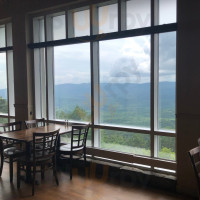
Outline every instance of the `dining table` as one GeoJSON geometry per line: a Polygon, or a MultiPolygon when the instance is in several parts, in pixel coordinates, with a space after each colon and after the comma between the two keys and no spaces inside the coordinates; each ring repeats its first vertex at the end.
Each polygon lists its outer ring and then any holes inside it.
{"type": "MultiPolygon", "coordinates": [[[[68,125],[56,124],[49,124],[49,125],[38,127],[31,128],[27,129],[23,129],[21,130],[8,132],[0,134],[0,140],[7,139],[12,140],[16,142],[24,143],[25,145],[25,153],[26,159],[29,159],[31,156],[31,144],[33,141],[33,133],[46,133],[54,131],[60,129],[59,134],[57,145],[59,148],[60,144],[60,135],[68,133],[71,133],[72,129],[72,126],[68,125]]],[[[29,182],[30,182],[31,176],[31,169],[27,169],[26,172],[26,181],[29,182]]]]}

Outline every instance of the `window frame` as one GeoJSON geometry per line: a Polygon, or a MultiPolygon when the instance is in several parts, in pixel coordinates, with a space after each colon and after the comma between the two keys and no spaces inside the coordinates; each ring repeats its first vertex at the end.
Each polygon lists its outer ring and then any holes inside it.
{"type": "MultiPolygon", "coordinates": [[[[64,39],[55,41],[45,40],[47,42],[32,43],[27,46],[31,49],[44,48],[46,49],[47,88],[47,119],[54,122],[58,122],[53,118],[55,110],[50,109],[54,103],[49,101],[54,95],[49,87],[49,83],[54,83],[53,76],[53,62],[48,60],[49,55],[54,55],[52,50],[54,46],[66,45],[71,44],[84,43],[85,41],[90,42],[91,60],[91,111],[92,133],[92,147],[88,147],[88,153],[93,156],[116,160],[115,159],[115,154],[118,159],[117,160],[123,162],[129,160],[130,163],[136,163],[151,166],[151,170],[156,170],[156,168],[166,168],[170,170],[176,170],[176,160],[174,161],[157,158],[158,141],[157,137],[161,136],[174,137],[176,141],[176,131],[163,131],[157,129],[158,115],[158,81],[156,77],[158,77],[158,67],[156,63],[158,52],[158,40],[156,35],[160,33],[175,32],[177,31],[177,22],[169,24],[158,25],[159,12],[158,7],[159,0],[151,0],[151,23],[150,27],[139,28],[137,29],[126,30],[126,0],[108,1],[98,4],[90,4],[86,3],[85,5],[81,6],[74,5],[71,7],[62,8],[61,12],[65,12],[66,20],[66,38],[64,39]],[[142,129],[131,127],[104,125],[99,123],[99,90],[100,92],[99,83],[99,41],[103,41],[107,40],[138,36],[142,36],[143,35],[150,35],[150,41],[151,51],[150,58],[151,62],[150,67],[151,68],[150,87],[151,92],[150,96],[150,130],[142,129]],[[123,131],[141,133],[150,135],[150,147],[151,155],[150,157],[130,155],[119,152],[114,152],[103,149],[99,149],[100,139],[100,135],[99,130],[101,129],[123,131]],[[95,26],[95,23],[98,18],[98,7],[112,4],[118,2],[118,30],[119,31],[105,34],[98,34],[98,26],[95,26]],[[72,29],[73,27],[72,13],[86,9],[90,8],[90,36],[82,36],[75,39],[72,29]]],[[[48,25],[47,16],[50,15],[56,14],[56,11],[51,11],[48,13],[41,13],[30,16],[33,18],[40,15],[44,16],[45,22],[45,38],[48,38],[49,27],[48,25]]],[[[175,143],[175,150],[176,148],[176,142],[175,143]]]]}

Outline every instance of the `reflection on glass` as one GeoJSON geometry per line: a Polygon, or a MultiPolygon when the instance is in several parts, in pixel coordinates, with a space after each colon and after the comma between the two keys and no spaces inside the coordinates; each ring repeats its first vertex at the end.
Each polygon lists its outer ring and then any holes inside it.
{"type": "Polygon", "coordinates": [[[158,136],[155,137],[158,137],[157,150],[156,149],[158,156],[158,158],[166,159],[170,160],[174,160],[176,159],[175,148],[175,137],[158,136]]]}
{"type": "Polygon", "coordinates": [[[115,131],[111,130],[101,130],[100,133],[101,137],[101,141],[100,145],[101,148],[110,150],[122,152],[126,153],[142,155],[146,156],[150,156],[150,136],[145,134],[134,133],[128,132],[115,131]]]}
{"type": "Polygon", "coordinates": [[[83,11],[75,12],[74,15],[74,31],[75,37],[84,36],[90,35],[90,25],[89,10],[85,10],[83,11]]]}
{"type": "Polygon", "coordinates": [[[118,29],[118,9],[117,4],[113,4],[111,5],[103,6],[98,8],[98,10],[99,18],[98,16],[99,31],[100,35],[102,33],[116,32],[118,29]]]}
{"type": "Polygon", "coordinates": [[[109,124],[136,127],[150,128],[150,36],[141,36],[139,37],[128,38],[105,41],[100,42],[100,104],[100,123],[105,124],[109,124]]]}
{"type": "Polygon", "coordinates": [[[66,37],[66,30],[65,19],[65,15],[59,15],[61,16],[57,16],[53,17],[53,40],[65,39],[66,37]]]}
{"type": "Polygon", "coordinates": [[[175,130],[175,104],[176,86],[175,88],[176,82],[176,33],[174,32],[170,32],[168,33],[164,33],[159,35],[159,78],[158,99],[158,129],[167,130],[175,130]]]}
{"type": "Polygon", "coordinates": [[[1,76],[0,83],[0,113],[2,113],[7,114],[8,112],[8,108],[7,91],[7,78],[6,61],[6,53],[0,53],[0,78],[1,76]]]}
{"type": "Polygon", "coordinates": [[[177,9],[176,0],[159,0],[159,24],[161,25],[163,24],[174,23],[178,20],[176,20],[177,16],[176,18],[177,11],[176,11],[177,9]]]}
{"type": "Polygon", "coordinates": [[[133,29],[146,27],[150,26],[151,19],[150,10],[150,0],[131,0],[126,2],[127,5],[126,6],[127,11],[126,15],[127,19],[127,29],[133,29]]]}
{"type": "Polygon", "coordinates": [[[91,85],[90,76],[90,43],[85,43],[83,44],[79,44],[63,46],[55,47],[54,50],[54,70],[55,78],[54,76],[55,84],[54,88],[55,90],[55,103],[56,119],[62,119],[66,120],[66,119],[78,121],[90,121],[91,117],[91,88],[90,83],[91,85]],[[76,58],[78,54],[78,59],[76,58]]]}
{"type": "Polygon", "coordinates": [[[0,26],[0,48],[3,47],[7,46],[6,45],[6,42],[5,39],[6,41],[5,36],[5,26],[0,26]]]}

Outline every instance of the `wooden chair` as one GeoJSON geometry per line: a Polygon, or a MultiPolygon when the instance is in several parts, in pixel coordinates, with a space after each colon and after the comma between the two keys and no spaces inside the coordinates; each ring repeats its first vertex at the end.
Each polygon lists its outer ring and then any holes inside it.
{"type": "Polygon", "coordinates": [[[69,144],[61,145],[58,152],[60,159],[70,159],[70,179],[72,179],[73,158],[75,155],[76,159],[84,158],[85,166],[86,164],[86,145],[87,137],[90,125],[91,124],[86,124],[88,125],[74,125],[72,126],[71,143],[69,144]]]}
{"type": "Polygon", "coordinates": [[[196,179],[198,186],[199,200],[200,200],[200,146],[197,147],[192,149],[188,152],[188,153],[190,157],[191,161],[194,171],[196,179]]]}
{"type": "MultiPolygon", "coordinates": [[[[10,178],[10,182],[14,181],[13,180],[13,162],[15,162],[17,158],[23,155],[24,153],[23,149],[22,151],[22,147],[21,143],[13,141],[13,140],[6,139],[2,139],[1,141],[0,139],[0,150],[1,158],[0,173],[0,177],[2,174],[4,162],[8,162],[9,164],[10,178]]],[[[14,122],[10,123],[0,123],[0,127],[4,130],[0,133],[3,133],[13,131],[18,131],[22,129],[22,122],[14,122]]]]}
{"type": "Polygon", "coordinates": [[[32,170],[31,172],[33,176],[32,185],[32,195],[34,195],[35,187],[35,176],[36,172],[41,172],[41,170],[36,170],[37,167],[40,167],[45,165],[45,169],[49,168],[53,168],[53,174],[54,174],[57,185],[59,184],[56,171],[56,152],[59,130],[54,131],[46,133],[33,133],[33,146],[32,153],[29,160],[28,161],[25,156],[17,160],[17,187],[20,188],[20,176],[21,170],[25,170],[24,166],[28,166],[31,168],[32,166],[32,170]],[[37,148],[38,145],[42,146],[42,148],[37,148]]]}
{"type": "Polygon", "coordinates": [[[45,119],[43,118],[41,119],[29,120],[25,121],[25,125],[27,129],[29,128],[33,128],[43,126],[45,126],[45,119]]]}

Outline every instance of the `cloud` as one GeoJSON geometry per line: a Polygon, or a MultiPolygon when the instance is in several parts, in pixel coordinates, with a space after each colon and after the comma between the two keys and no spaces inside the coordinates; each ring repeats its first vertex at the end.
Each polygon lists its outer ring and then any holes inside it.
{"type": "Polygon", "coordinates": [[[160,34],[159,39],[159,67],[160,81],[173,81],[173,82],[177,79],[175,78],[176,70],[176,33],[174,32],[168,32],[170,33],[166,33],[160,34]]]}
{"type": "Polygon", "coordinates": [[[105,70],[110,72],[106,74],[107,76],[101,79],[104,82],[108,82],[112,83],[116,82],[121,83],[142,83],[150,81],[150,36],[142,36],[141,37],[129,38],[115,40],[105,41],[100,43],[100,65],[101,77],[104,73],[105,76],[105,70]]]}
{"type": "MultiPolygon", "coordinates": [[[[100,83],[111,83],[145,83],[150,82],[150,75],[151,71],[150,66],[150,54],[151,50],[150,45],[150,36],[137,36],[139,37],[134,37],[104,41],[99,42],[99,61],[100,83]]],[[[56,47],[54,49],[55,59],[54,57],[55,69],[55,84],[74,83],[90,83],[90,43],[85,43],[83,44],[79,44],[56,47]]],[[[176,53],[176,33],[175,32],[171,33],[164,33],[159,35],[159,81],[175,81],[176,53]]]]}
{"type": "Polygon", "coordinates": [[[74,83],[74,84],[83,83],[89,83],[90,81],[90,46],[89,42],[84,44],[80,44],[64,46],[56,47],[54,49],[55,56],[54,61],[55,80],[55,84],[74,83]]]}

